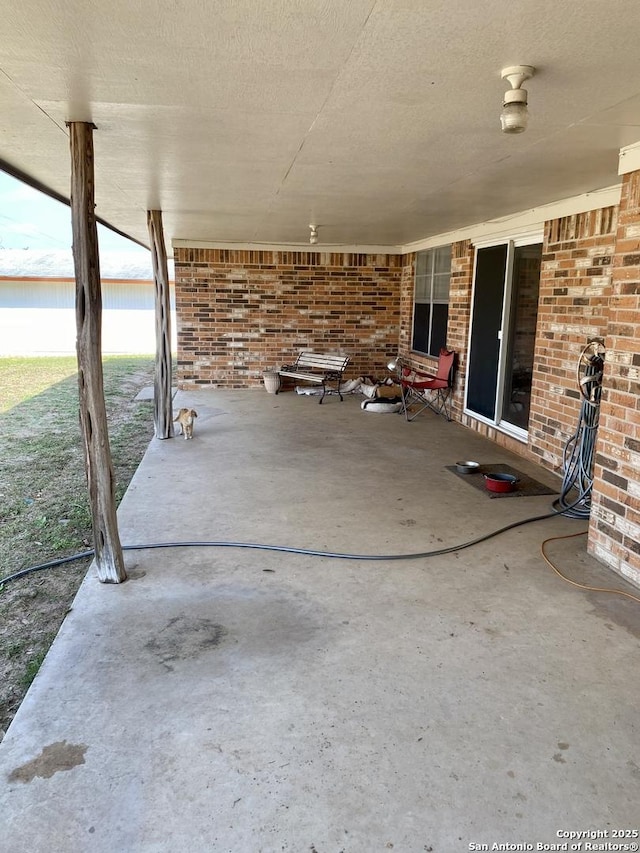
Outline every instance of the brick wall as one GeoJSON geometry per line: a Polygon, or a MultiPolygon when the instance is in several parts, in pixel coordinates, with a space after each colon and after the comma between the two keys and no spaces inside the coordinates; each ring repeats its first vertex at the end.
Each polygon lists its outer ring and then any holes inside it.
{"type": "Polygon", "coordinates": [[[347,375],[387,375],[386,363],[397,351],[400,316],[400,288],[405,260],[401,255],[176,248],[175,259],[178,359],[177,382],[184,389],[204,386],[241,388],[260,385],[263,371],[293,360],[300,349],[307,348],[327,352],[344,351],[352,360],[347,375]]]}
{"type": "Polygon", "coordinates": [[[581,399],[576,376],[578,357],[590,337],[605,337],[607,331],[609,302],[611,294],[611,275],[616,236],[617,208],[610,207],[546,222],[543,248],[529,433],[529,449],[532,456],[539,463],[558,472],[562,471],[562,455],[567,439],[575,432],[580,414],[581,399]]]}
{"type": "Polygon", "coordinates": [[[462,420],[462,412],[464,401],[468,338],[471,318],[471,304],[474,258],[474,248],[470,241],[459,241],[452,246],[452,252],[449,311],[447,345],[457,353],[456,372],[454,392],[454,411],[456,419],[462,420]]]}
{"type": "Polygon", "coordinates": [[[598,437],[593,501],[589,535],[589,551],[619,573],[640,584],[640,172],[634,172],[624,177],[612,274],[612,286],[608,302],[608,320],[606,332],[606,356],[598,437]]]}
{"type": "Polygon", "coordinates": [[[413,329],[414,283],[416,254],[415,253],[404,256],[403,263],[400,288],[400,310],[398,344],[398,350],[404,358],[408,358],[411,348],[413,329]]]}

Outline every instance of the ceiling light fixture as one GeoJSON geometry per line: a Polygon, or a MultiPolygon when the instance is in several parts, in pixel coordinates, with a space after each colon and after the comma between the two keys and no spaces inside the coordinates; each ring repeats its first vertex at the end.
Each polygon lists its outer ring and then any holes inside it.
{"type": "Polygon", "coordinates": [[[526,129],[528,120],[527,97],[527,90],[522,88],[524,81],[532,77],[535,72],[535,68],[527,65],[518,65],[504,68],[501,73],[501,77],[508,80],[512,88],[504,93],[503,108],[500,118],[501,122],[501,128],[504,133],[521,133],[526,129]]]}
{"type": "Polygon", "coordinates": [[[318,240],[318,230],[316,225],[311,224],[309,225],[310,231],[310,236],[309,241],[311,245],[317,244],[318,240]]]}

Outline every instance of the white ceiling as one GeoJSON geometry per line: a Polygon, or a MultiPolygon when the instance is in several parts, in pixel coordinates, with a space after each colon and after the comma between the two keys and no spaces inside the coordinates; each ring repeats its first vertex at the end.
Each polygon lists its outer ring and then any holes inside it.
{"type": "Polygon", "coordinates": [[[619,148],[640,140],[640,10],[637,0],[535,0],[458,0],[446,3],[433,0],[135,0],[0,0],[0,160],[67,198],[69,192],[68,120],[95,122],[97,216],[143,243],[147,243],[146,209],[162,209],[167,243],[174,239],[221,242],[308,243],[309,223],[318,223],[321,243],[399,247],[436,234],[616,184],[619,148]],[[499,77],[504,65],[536,65],[537,75],[527,83],[531,121],[525,134],[506,136],[498,129],[502,94],[509,85],[499,77]]]}

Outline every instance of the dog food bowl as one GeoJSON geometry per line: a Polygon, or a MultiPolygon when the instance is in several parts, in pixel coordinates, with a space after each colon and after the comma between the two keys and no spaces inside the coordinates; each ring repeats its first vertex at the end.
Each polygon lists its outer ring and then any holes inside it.
{"type": "Polygon", "coordinates": [[[456,469],[458,473],[465,474],[469,474],[477,472],[480,466],[478,462],[472,461],[466,460],[468,461],[460,461],[456,463],[456,469]]]}
{"type": "Polygon", "coordinates": [[[514,491],[518,482],[518,478],[514,475],[506,473],[495,473],[491,474],[484,474],[485,486],[489,491],[504,493],[514,491]]]}

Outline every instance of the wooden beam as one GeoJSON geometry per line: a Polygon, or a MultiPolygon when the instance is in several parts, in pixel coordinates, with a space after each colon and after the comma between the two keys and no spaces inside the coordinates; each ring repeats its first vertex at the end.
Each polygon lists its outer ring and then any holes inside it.
{"type": "Polygon", "coordinates": [[[97,231],[94,209],[94,181],[93,124],[84,122],[69,122],[71,158],[71,204],[74,262],[76,282],[76,316],[78,375],[80,406],[80,421],[84,442],[85,463],[93,527],[95,558],[99,580],[108,583],[119,583],[127,579],[116,518],[115,481],[109,442],[104,394],[101,345],[102,305],[97,231]]]}
{"type": "Polygon", "coordinates": [[[174,433],[172,413],[171,325],[170,320],[170,294],[166,252],[163,231],[161,210],[148,210],[147,216],[155,286],[155,320],[156,348],[154,390],[154,423],[156,439],[165,439],[173,437],[174,433]]]}

